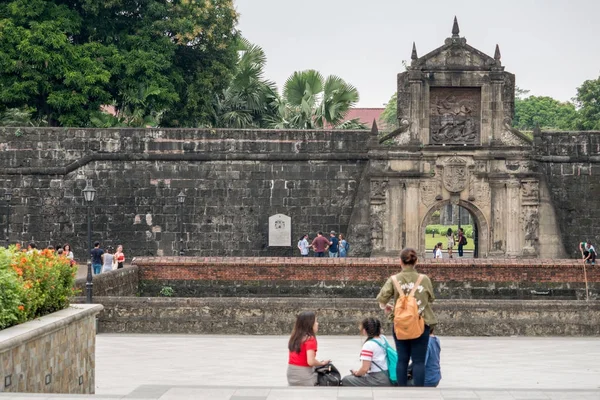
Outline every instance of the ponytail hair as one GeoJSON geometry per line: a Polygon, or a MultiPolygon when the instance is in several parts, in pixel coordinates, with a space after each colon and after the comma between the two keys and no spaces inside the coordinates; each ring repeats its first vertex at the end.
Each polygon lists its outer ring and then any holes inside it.
{"type": "Polygon", "coordinates": [[[361,327],[366,331],[367,335],[367,340],[373,339],[373,338],[381,335],[381,324],[380,320],[376,318],[369,317],[364,319],[361,323],[361,327]]]}

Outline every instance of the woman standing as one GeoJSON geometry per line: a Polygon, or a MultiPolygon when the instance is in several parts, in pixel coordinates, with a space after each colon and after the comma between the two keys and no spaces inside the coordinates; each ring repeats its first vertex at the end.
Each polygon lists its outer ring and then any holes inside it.
{"type": "Polygon", "coordinates": [[[432,283],[426,275],[418,273],[415,268],[418,258],[415,249],[407,248],[402,251],[400,256],[402,271],[396,275],[388,279],[380,291],[377,297],[380,307],[390,313],[390,317],[393,322],[393,310],[399,294],[393,281],[394,277],[398,282],[400,290],[406,295],[413,293],[417,303],[419,314],[424,321],[424,330],[420,336],[414,339],[397,339],[395,332],[393,334],[398,355],[397,374],[398,386],[407,386],[407,372],[409,360],[413,360],[413,378],[415,386],[424,386],[425,378],[425,364],[429,338],[430,328],[438,322],[431,308],[431,303],[435,300],[432,283]]]}
{"type": "Polygon", "coordinates": [[[463,228],[459,228],[458,231],[458,253],[459,257],[463,257],[463,248],[466,243],[466,237],[465,239],[463,228]]]}
{"type": "Polygon", "coordinates": [[[343,234],[339,234],[339,257],[347,257],[348,249],[348,243],[345,239],[344,235],[343,234]]]}
{"type": "Polygon", "coordinates": [[[102,273],[110,271],[113,269],[114,260],[113,249],[112,247],[108,247],[106,252],[102,255],[103,264],[102,269],[102,273]]]}
{"type": "Polygon", "coordinates": [[[342,382],[342,386],[391,386],[391,382],[389,378],[386,347],[387,347],[387,341],[385,337],[381,335],[381,323],[378,319],[372,318],[365,318],[360,325],[361,335],[367,336],[367,340],[364,343],[360,354],[361,366],[358,370],[351,370],[351,374],[343,378],[342,382]]]}
{"type": "Polygon", "coordinates": [[[449,258],[453,258],[453,248],[455,244],[455,241],[454,234],[451,228],[448,228],[446,236],[447,240],[447,246],[448,254],[449,258]]]}
{"type": "Polygon", "coordinates": [[[288,344],[289,356],[287,375],[288,384],[291,386],[313,386],[317,385],[317,374],[313,368],[326,365],[331,361],[319,361],[316,359],[317,345],[316,334],[318,330],[318,324],[315,312],[303,312],[298,315],[288,344]]]}
{"type": "Polygon", "coordinates": [[[122,245],[118,245],[117,250],[114,256],[116,260],[117,265],[117,269],[119,269],[123,268],[125,259],[125,256],[123,252],[123,247],[122,245]]]}

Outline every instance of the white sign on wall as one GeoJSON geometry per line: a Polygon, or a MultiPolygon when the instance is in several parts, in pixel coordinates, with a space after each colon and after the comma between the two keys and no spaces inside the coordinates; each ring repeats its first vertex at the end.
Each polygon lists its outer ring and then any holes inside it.
{"type": "Polygon", "coordinates": [[[269,247],[291,247],[291,218],[283,214],[276,214],[269,217],[269,247]]]}

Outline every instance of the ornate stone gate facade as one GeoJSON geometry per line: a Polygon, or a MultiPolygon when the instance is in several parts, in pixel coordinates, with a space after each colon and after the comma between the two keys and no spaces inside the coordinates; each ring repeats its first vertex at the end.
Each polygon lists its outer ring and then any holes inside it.
{"type": "Polygon", "coordinates": [[[498,45],[493,58],[468,45],[465,38],[459,36],[458,24],[455,18],[451,37],[446,39],[444,45],[419,58],[414,44],[411,65],[398,76],[398,115],[400,128],[378,142],[376,125],[373,130],[373,144],[369,152],[371,241],[372,256],[395,255],[405,246],[417,248],[421,254],[425,253],[425,227],[434,211],[449,203],[460,205],[472,214],[478,227],[478,248],[480,257],[561,257],[562,246],[555,246],[560,240],[553,210],[544,181],[531,157],[532,144],[529,138],[511,127],[514,110],[515,76],[504,70],[498,45]]]}

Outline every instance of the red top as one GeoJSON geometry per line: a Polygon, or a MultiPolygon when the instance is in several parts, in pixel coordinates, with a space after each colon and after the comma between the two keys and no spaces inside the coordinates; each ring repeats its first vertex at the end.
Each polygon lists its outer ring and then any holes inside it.
{"type": "Polygon", "coordinates": [[[329,240],[322,236],[318,236],[313,240],[312,244],[314,247],[316,252],[324,252],[326,247],[329,245],[329,240]]]}
{"type": "Polygon", "coordinates": [[[117,258],[117,262],[124,262],[125,258],[124,254],[122,252],[117,258]]]}
{"type": "Polygon", "coordinates": [[[310,366],[307,361],[307,351],[312,350],[317,351],[317,341],[315,337],[310,337],[301,344],[300,352],[298,353],[290,351],[289,354],[289,364],[299,366],[306,367],[310,366]]]}

